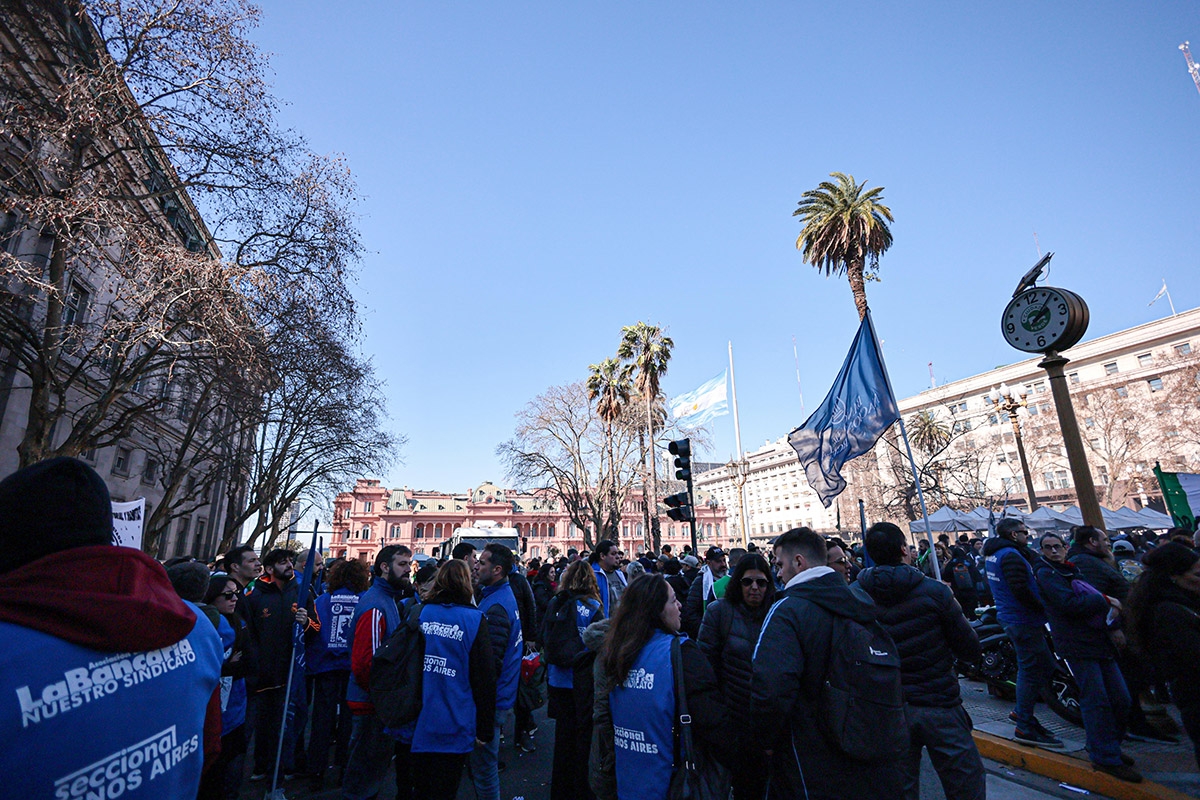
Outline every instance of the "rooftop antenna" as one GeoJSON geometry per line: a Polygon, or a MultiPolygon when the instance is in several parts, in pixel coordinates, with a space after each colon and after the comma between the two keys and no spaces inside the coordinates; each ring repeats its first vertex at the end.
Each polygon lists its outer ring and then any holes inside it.
{"type": "Polygon", "coordinates": [[[1192,78],[1199,92],[1200,90],[1200,67],[1194,61],[1191,55],[1189,47],[1189,42],[1186,41],[1179,46],[1185,57],[1188,71],[1192,78]]]}
{"type": "Polygon", "coordinates": [[[936,388],[936,381],[934,373],[933,361],[928,362],[928,367],[930,379],[931,388],[936,388]]]}
{"type": "Polygon", "coordinates": [[[1035,246],[1038,253],[1040,259],[1042,254],[1040,247],[1040,243],[1036,231],[1033,232],[1033,237],[1035,241],[1035,246]]]}

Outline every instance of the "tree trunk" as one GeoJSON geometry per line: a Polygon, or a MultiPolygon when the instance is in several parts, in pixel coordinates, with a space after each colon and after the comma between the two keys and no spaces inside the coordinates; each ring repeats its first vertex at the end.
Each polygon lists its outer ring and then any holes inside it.
{"type": "Polygon", "coordinates": [[[861,321],[866,317],[868,308],[863,274],[864,270],[864,263],[862,258],[857,257],[850,259],[847,268],[847,277],[853,294],[856,307],[861,321]]]}
{"type": "Polygon", "coordinates": [[[67,288],[66,247],[62,236],[55,236],[53,248],[48,269],[48,282],[57,287],[57,291],[49,294],[41,348],[43,355],[27,373],[31,381],[26,430],[17,448],[20,467],[25,467],[42,460],[53,446],[50,436],[54,424],[50,409],[51,387],[54,371],[57,367],[62,345],[62,316],[67,288]]]}
{"type": "Polygon", "coordinates": [[[655,440],[652,417],[652,398],[646,393],[648,452],[650,464],[650,485],[648,497],[644,497],[646,508],[646,525],[644,541],[647,550],[655,550],[655,541],[654,530],[657,526],[658,510],[655,440]]]}

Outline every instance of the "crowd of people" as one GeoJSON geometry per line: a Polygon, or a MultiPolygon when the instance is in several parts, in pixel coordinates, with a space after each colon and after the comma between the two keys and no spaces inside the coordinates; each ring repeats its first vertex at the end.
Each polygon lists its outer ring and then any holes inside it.
{"type": "Polygon", "coordinates": [[[83,461],[55,459],[19,471],[0,483],[0,627],[9,646],[0,651],[0,676],[20,712],[7,715],[0,752],[16,791],[26,796],[237,797],[246,771],[251,782],[289,780],[339,786],[343,798],[454,798],[465,775],[479,800],[499,800],[504,770],[499,744],[506,728],[522,753],[537,749],[534,710],[545,697],[554,722],[551,800],[674,798],[918,798],[923,750],[927,752],[948,799],[976,800],[986,795],[984,770],[960,692],[956,664],[977,661],[981,647],[972,620],[980,606],[993,604],[1018,661],[1013,738],[1025,745],[1052,748],[1063,745],[1033,714],[1060,656],[1078,684],[1088,754],[1095,768],[1128,782],[1142,779],[1121,745],[1126,738],[1169,738],[1141,709],[1144,698],[1173,698],[1192,743],[1200,742],[1200,558],[1188,531],[1123,542],[1137,569],[1117,560],[1108,532],[1086,526],[1037,538],[1018,520],[1002,519],[991,537],[913,545],[901,529],[887,521],[871,525],[858,546],[802,527],[783,532],[769,547],[627,556],[614,541],[526,565],[506,546],[461,544],[444,560],[421,558],[402,545],[384,546],[372,564],[278,548],[264,554],[239,546],[209,564],[188,557],[161,564],[138,551],[113,546],[110,501],[102,480],[83,461]],[[415,626],[423,642],[419,713],[403,724],[387,723],[372,691],[372,671],[388,666],[380,649],[415,626]],[[307,588],[297,572],[312,562],[307,588]]]}

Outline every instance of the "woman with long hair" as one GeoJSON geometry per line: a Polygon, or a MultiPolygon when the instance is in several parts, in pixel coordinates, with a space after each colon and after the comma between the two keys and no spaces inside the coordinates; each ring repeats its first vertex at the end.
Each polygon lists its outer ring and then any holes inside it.
{"type": "Polygon", "coordinates": [[[243,758],[247,748],[246,725],[247,694],[244,678],[254,671],[250,656],[249,634],[244,621],[235,612],[237,601],[242,592],[241,587],[225,573],[210,577],[202,602],[211,606],[220,614],[223,621],[219,630],[225,655],[221,675],[221,705],[222,723],[221,750],[217,761],[206,771],[199,794],[200,798],[223,798],[237,794],[241,783],[243,758]]]}
{"type": "MultiPolygon", "coordinates": [[[[775,596],[775,587],[769,564],[759,553],[748,553],[739,560],[728,582],[724,597],[707,606],[699,634],[699,646],[711,662],[727,709],[746,709],[750,707],[750,685],[753,669],[753,654],[763,622],[775,596]]],[[[734,729],[732,740],[726,744],[736,754],[731,760],[734,795],[737,800],[765,797],[768,760],[760,747],[754,747],[753,732],[734,729]]]]}
{"type": "Polygon", "coordinates": [[[311,681],[312,701],[312,723],[307,754],[307,769],[317,779],[322,778],[328,765],[330,744],[334,745],[333,764],[339,773],[346,765],[351,729],[352,715],[346,700],[347,687],[350,677],[350,657],[348,635],[359,597],[370,585],[370,573],[365,563],[356,559],[337,559],[328,567],[325,592],[314,601],[317,617],[322,622],[320,630],[306,635],[306,673],[311,681]]]}
{"type": "Polygon", "coordinates": [[[709,661],[692,641],[679,637],[682,607],[670,585],[658,573],[638,575],[624,590],[596,665],[595,712],[595,735],[598,752],[591,775],[591,786],[601,800],[665,800],[676,764],[674,728],[677,719],[675,689],[676,677],[672,662],[672,643],[680,642],[683,684],[695,743],[711,757],[717,753],[726,734],[726,708],[709,661]]]}
{"type": "Polygon", "coordinates": [[[464,560],[452,559],[439,568],[420,608],[420,624],[424,634],[426,667],[422,682],[422,708],[411,734],[411,770],[414,795],[425,800],[454,800],[467,756],[478,745],[493,738],[496,695],[495,666],[486,619],[475,605],[471,576],[464,560]]]}
{"type": "Polygon", "coordinates": [[[594,573],[588,564],[582,560],[574,563],[563,574],[559,590],[550,600],[545,610],[541,635],[548,671],[548,716],[555,720],[554,754],[551,785],[551,800],[586,799],[587,763],[587,745],[590,741],[590,716],[585,720],[578,719],[574,699],[574,663],[576,656],[584,650],[582,632],[593,622],[604,617],[598,586],[594,573]]]}
{"type": "Polygon", "coordinates": [[[1196,761],[1200,766],[1200,554],[1176,541],[1156,547],[1143,556],[1144,571],[1134,584],[1127,601],[1133,622],[1131,629],[1135,647],[1152,660],[1159,676],[1168,682],[1173,697],[1180,711],[1184,726],[1193,744],[1196,761]]]}

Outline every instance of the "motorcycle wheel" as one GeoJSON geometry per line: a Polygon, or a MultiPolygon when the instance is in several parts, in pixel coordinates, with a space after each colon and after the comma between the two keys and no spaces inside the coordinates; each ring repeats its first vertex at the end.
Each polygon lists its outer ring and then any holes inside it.
{"type": "Polygon", "coordinates": [[[978,671],[983,680],[987,682],[991,695],[1005,699],[1015,699],[1015,686],[1017,671],[1017,664],[1015,650],[1010,640],[1004,638],[984,648],[979,662],[978,671]]]}
{"type": "Polygon", "coordinates": [[[1080,692],[1073,676],[1061,671],[1056,671],[1050,680],[1050,690],[1046,699],[1048,705],[1053,712],[1063,719],[1076,725],[1082,726],[1083,722],[1079,699],[1080,692]]]}

